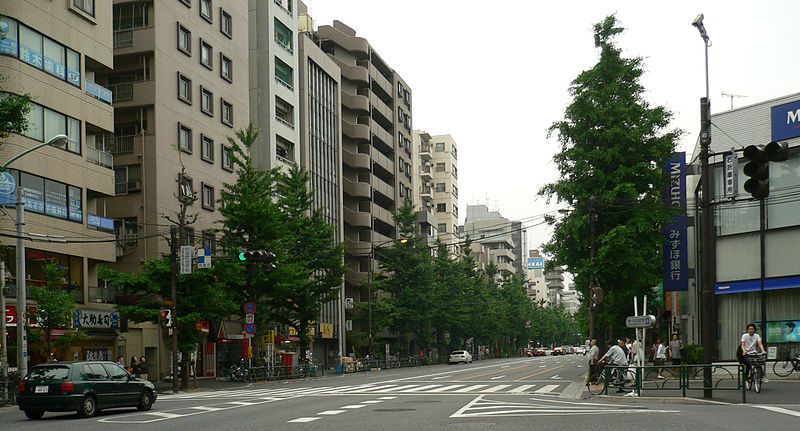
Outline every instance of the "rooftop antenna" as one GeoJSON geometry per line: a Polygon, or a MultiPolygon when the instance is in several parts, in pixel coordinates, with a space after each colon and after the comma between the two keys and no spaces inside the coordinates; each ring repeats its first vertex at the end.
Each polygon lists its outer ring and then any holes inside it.
{"type": "Polygon", "coordinates": [[[731,110],[734,109],[734,98],[745,98],[749,96],[743,95],[739,95],[723,92],[721,93],[722,97],[728,97],[730,98],[730,102],[731,110]]]}

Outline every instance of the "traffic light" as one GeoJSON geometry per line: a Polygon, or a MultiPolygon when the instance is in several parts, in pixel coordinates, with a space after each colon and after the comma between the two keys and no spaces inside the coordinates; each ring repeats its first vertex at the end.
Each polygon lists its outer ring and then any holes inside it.
{"type": "Polygon", "coordinates": [[[744,189],[757,199],[765,199],[769,194],[769,162],[779,162],[788,160],[788,144],[785,142],[772,142],[767,145],[751,145],[745,148],[743,155],[749,161],[744,168],[744,172],[749,178],[744,185],[744,189]]]}
{"type": "Polygon", "coordinates": [[[239,260],[246,263],[251,264],[260,263],[264,264],[263,267],[266,271],[270,271],[276,268],[275,262],[276,260],[276,255],[271,252],[263,250],[247,250],[239,253],[239,260]]]}
{"type": "Polygon", "coordinates": [[[162,309],[161,312],[161,322],[163,327],[165,328],[169,328],[173,327],[173,324],[172,313],[171,309],[162,309]]]}
{"type": "Polygon", "coordinates": [[[602,288],[598,287],[590,287],[590,309],[594,311],[599,311],[602,309],[603,301],[603,292],[602,288]]]}

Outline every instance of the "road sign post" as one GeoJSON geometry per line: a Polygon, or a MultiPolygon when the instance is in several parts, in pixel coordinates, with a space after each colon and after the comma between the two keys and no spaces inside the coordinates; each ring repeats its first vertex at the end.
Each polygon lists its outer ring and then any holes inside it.
{"type": "Polygon", "coordinates": [[[630,316],[626,318],[626,328],[649,328],[654,326],[656,320],[655,316],[649,315],[642,315],[638,316],[630,316]]]}

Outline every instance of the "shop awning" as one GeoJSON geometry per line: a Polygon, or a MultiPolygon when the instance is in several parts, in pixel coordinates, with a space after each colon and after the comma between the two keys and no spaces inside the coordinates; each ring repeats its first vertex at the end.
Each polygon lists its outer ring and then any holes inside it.
{"type": "Polygon", "coordinates": [[[223,321],[219,328],[217,336],[217,340],[230,339],[242,339],[243,329],[241,323],[236,321],[223,321]]]}
{"type": "Polygon", "coordinates": [[[300,338],[295,336],[291,336],[283,337],[285,336],[276,335],[275,338],[275,342],[277,343],[281,343],[285,341],[292,342],[300,342],[300,338]]]}

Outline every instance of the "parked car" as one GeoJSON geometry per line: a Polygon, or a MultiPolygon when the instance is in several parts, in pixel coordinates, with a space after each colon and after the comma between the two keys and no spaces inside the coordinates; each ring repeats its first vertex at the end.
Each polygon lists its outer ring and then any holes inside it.
{"type": "Polygon", "coordinates": [[[562,355],[565,354],[565,353],[562,347],[555,347],[552,351],[551,355],[554,356],[562,355]]]}
{"type": "Polygon", "coordinates": [[[450,354],[448,362],[449,364],[462,362],[467,363],[472,363],[472,356],[469,352],[462,350],[457,350],[459,351],[454,351],[450,354]]]}
{"type": "Polygon", "coordinates": [[[546,356],[546,352],[545,349],[539,348],[538,348],[534,350],[533,349],[532,356],[537,357],[546,356]]]}
{"type": "Polygon", "coordinates": [[[122,367],[116,363],[104,361],[79,361],[81,362],[43,364],[33,367],[18,387],[19,395],[17,399],[18,405],[28,418],[34,420],[42,418],[45,412],[55,412],[76,411],[78,415],[85,418],[94,416],[98,411],[111,408],[134,407],[141,411],[150,410],[157,397],[154,386],[151,382],[139,379],[131,375],[122,367]]]}

